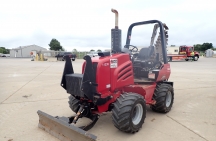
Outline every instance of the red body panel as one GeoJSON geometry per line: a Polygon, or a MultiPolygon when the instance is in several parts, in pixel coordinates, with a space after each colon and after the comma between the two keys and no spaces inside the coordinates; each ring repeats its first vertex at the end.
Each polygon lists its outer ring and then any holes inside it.
{"type": "Polygon", "coordinates": [[[117,54],[113,55],[110,59],[116,59],[118,60],[118,64],[116,68],[111,68],[111,91],[113,92],[119,88],[121,88],[123,87],[134,83],[133,71],[132,62],[131,63],[130,58],[128,54],[117,54]]]}
{"type": "Polygon", "coordinates": [[[97,67],[96,80],[97,85],[98,83],[97,91],[100,93],[107,93],[105,92],[110,91],[110,82],[111,78],[110,73],[110,61],[109,57],[104,57],[98,58],[100,57],[96,57],[92,58],[92,60],[93,63],[97,62],[98,63],[97,67]]]}
{"type": "Polygon", "coordinates": [[[108,111],[109,106],[110,104],[115,102],[116,100],[120,95],[121,93],[122,95],[122,91],[119,91],[115,93],[111,93],[110,91],[106,93],[103,93],[102,97],[104,97],[112,95],[114,97],[112,99],[107,102],[103,105],[99,106],[97,106],[99,114],[100,113],[108,111]]]}
{"type": "Polygon", "coordinates": [[[103,105],[99,106],[98,107],[98,112],[100,113],[105,112],[107,111],[110,104],[116,101],[116,100],[120,95],[121,94],[124,92],[131,92],[136,93],[141,95],[145,98],[146,102],[146,104],[154,104],[155,102],[156,101],[152,100],[152,96],[153,96],[156,85],[156,83],[151,83],[153,84],[136,85],[136,84],[123,87],[123,89],[119,91],[118,91],[115,93],[107,92],[109,93],[104,93],[102,96],[102,97],[113,96],[113,98],[103,105]]]}
{"type": "Polygon", "coordinates": [[[155,102],[152,100],[152,96],[153,96],[156,85],[156,83],[151,83],[149,84],[145,84],[141,85],[143,84],[136,85],[132,85],[124,87],[123,91],[124,90],[126,92],[133,92],[141,95],[144,96],[145,100],[146,100],[146,104],[152,104],[155,102]]]}
{"type": "Polygon", "coordinates": [[[162,68],[159,72],[156,82],[163,81],[169,79],[171,71],[170,66],[170,64],[164,64],[162,68]]]}

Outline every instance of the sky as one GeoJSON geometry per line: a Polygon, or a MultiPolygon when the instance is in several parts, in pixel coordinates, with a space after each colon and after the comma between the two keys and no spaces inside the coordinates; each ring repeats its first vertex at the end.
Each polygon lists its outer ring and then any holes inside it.
{"type": "MultiPolygon", "coordinates": [[[[31,45],[34,44],[49,49],[49,45],[48,45],[53,38],[57,39],[67,51],[71,51],[76,48],[79,51],[88,51],[92,49],[100,49],[102,50],[111,48],[111,30],[115,25],[115,15],[111,11],[112,8],[116,9],[119,13],[119,29],[121,29],[122,35],[122,46],[125,46],[127,32],[128,28],[132,23],[150,20],[158,20],[164,23],[166,23],[169,28],[168,34],[169,34],[168,46],[173,45],[186,45],[203,44],[204,42],[213,43],[213,46],[216,47],[216,1],[212,0],[160,0],[162,1],[150,0],[87,0],[9,0],[0,0],[0,46],[11,49],[21,46],[31,45]]],[[[133,29],[132,40],[131,44],[138,46],[148,46],[150,42],[151,33],[153,29],[153,25],[142,26],[133,29]]]]}

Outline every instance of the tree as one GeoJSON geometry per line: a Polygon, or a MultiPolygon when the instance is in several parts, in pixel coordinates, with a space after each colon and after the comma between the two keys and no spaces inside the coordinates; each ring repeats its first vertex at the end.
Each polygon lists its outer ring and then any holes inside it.
{"type": "Polygon", "coordinates": [[[99,48],[97,51],[98,52],[102,52],[99,48]]]}
{"type": "Polygon", "coordinates": [[[68,51],[66,49],[62,47],[62,51],[68,51]]]}
{"type": "Polygon", "coordinates": [[[1,46],[0,51],[0,53],[3,53],[4,50],[1,46]]]}
{"type": "Polygon", "coordinates": [[[213,44],[211,43],[203,43],[202,46],[202,51],[209,50],[207,49],[212,49],[213,48],[213,44]]]}
{"type": "Polygon", "coordinates": [[[91,48],[90,53],[92,51],[93,52],[96,50],[92,49],[91,48]]]}
{"type": "Polygon", "coordinates": [[[11,53],[10,52],[10,50],[5,48],[6,47],[0,47],[0,53],[7,54],[11,53]]]}
{"type": "Polygon", "coordinates": [[[62,50],[63,51],[64,50],[62,46],[61,46],[59,41],[55,39],[52,39],[49,45],[50,46],[50,50],[54,50],[57,51],[62,50]]]}
{"type": "Polygon", "coordinates": [[[77,49],[73,49],[72,52],[77,53],[77,49]]]}
{"type": "Polygon", "coordinates": [[[201,51],[202,45],[201,44],[197,44],[195,45],[194,46],[194,50],[199,51],[201,51]]]}
{"type": "Polygon", "coordinates": [[[194,50],[199,51],[204,51],[208,49],[213,49],[213,44],[211,43],[204,43],[201,45],[202,44],[198,44],[194,45],[194,50]]]}

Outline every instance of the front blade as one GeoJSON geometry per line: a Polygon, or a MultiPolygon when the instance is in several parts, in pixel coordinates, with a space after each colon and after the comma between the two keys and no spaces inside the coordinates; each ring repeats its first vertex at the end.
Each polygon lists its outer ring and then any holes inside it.
{"type": "Polygon", "coordinates": [[[96,136],[87,132],[64,121],[59,118],[54,117],[39,110],[37,112],[39,116],[39,122],[38,127],[44,130],[50,134],[54,136],[62,141],[96,141],[96,136]]]}

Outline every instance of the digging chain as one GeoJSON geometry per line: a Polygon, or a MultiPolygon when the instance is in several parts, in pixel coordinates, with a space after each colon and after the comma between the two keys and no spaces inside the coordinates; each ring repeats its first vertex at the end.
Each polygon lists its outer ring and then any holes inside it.
{"type": "MultiPolygon", "coordinates": [[[[165,23],[163,24],[165,36],[165,45],[168,45],[168,31],[169,29],[165,23]]],[[[155,45],[156,50],[160,50],[158,49],[162,48],[161,45],[161,38],[160,34],[159,34],[156,41],[154,45],[155,45]]],[[[151,45],[153,45],[154,39],[156,35],[158,27],[159,27],[157,23],[154,27],[152,38],[151,43],[151,45]]],[[[161,54],[160,56],[160,60],[163,60],[163,56],[161,54]]]]}

